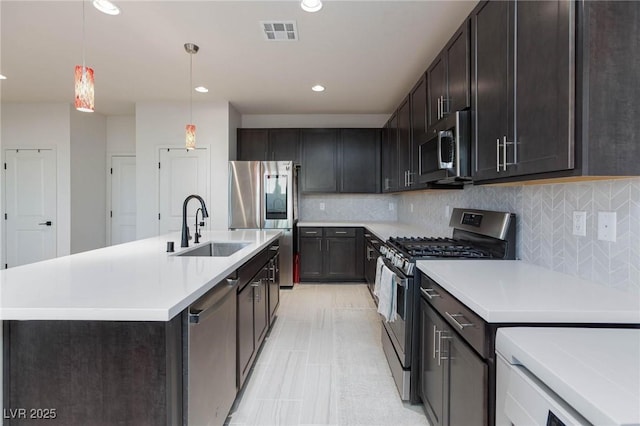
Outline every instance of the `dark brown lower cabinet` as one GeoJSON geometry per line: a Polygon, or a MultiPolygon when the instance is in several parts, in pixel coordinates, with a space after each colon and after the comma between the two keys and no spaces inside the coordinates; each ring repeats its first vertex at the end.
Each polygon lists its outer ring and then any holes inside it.
{"type": "Polygon", "coordinates": [[[333,227],[321,228],[308,228],[302,227],[299,232],[300,268],[300,281],[364,281],[364,234],[362,228],[333,227]]]}
{"type": "Polygon", "coordinates": [[[421,339],[420,362],[420,395],[428,418],[433,426],[484,426],[488,425],[487,410],[487,390],[488,368],[486,363],[466,344],[448,324],[426,301],[421,300],[421,339]]]}

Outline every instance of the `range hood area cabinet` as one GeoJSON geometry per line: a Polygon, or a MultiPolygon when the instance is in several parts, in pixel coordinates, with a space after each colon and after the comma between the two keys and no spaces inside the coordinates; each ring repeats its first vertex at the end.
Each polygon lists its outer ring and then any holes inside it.
{"type": "Polygon", "coordinates": [[[472,110],[473,116],[472,133],[475,155],[473,179],[478,183],[581,176],[623,176],[640,175],[640,144],[637,139],[640,132],[640,123],[634,116],[640,95],[637,79],[640,20],[640,5],[636,2],[574,2],[562,1],[490,1],[480,3],[472,13],[472,110]]]}
{"type": "Polygon", "coordinates": [[[380,186],[381,161],[380,156],[380,130],[371,128],[343,129],[301,129],[301,176],[300,187],[302,193],[380,193],[380,186]]]}
{"type": "Polygon", "coordinates": [[[436,188],[458,188],[461,186],[442,185],[421,183],[417,180],[420,173],[420,156],[419,147],[433,132],[435,126],[455,111],[468,109],[470,105],[470,53],[469,20],[465,19],[439,54],[416,82],[409,94],[405,97],[386,123],[382,131],[382,192],[391,192],[436,188]]]}

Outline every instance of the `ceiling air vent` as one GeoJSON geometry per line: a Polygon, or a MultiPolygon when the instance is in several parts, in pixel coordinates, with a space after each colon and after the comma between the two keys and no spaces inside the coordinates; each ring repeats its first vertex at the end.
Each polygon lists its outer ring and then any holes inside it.
{"type": "Polygon", "coordinates": [[[260,24],[267,41],[298,41],[298,35],[295,21],[261,21],[260,24]]]}

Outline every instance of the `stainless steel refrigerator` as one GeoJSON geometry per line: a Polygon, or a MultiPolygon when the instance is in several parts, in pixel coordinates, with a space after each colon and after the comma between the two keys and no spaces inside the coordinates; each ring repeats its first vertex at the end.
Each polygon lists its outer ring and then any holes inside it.
{"type": "Polygon", "coordinates": [[[229,229],[280,229],[285,233],[280,239],[280,285],[286,287],[293,286],[293,233],[297,220],[297,175],[295,165],[289,161],[230,161],[229,166],[229,229]]]}

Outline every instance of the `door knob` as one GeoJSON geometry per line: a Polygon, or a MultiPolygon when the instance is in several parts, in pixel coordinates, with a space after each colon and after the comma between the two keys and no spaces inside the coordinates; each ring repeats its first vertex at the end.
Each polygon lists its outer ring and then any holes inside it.
{"type": "Polygon", "coordinates": [[[40,225],[52,226],[52,221],[47,221],[45,222],[37,224],[40,225]]]}

